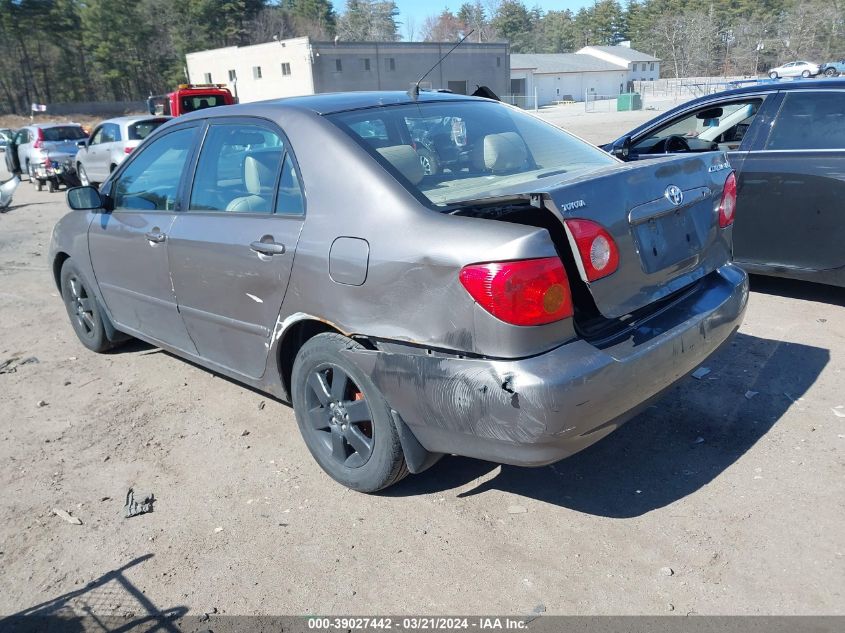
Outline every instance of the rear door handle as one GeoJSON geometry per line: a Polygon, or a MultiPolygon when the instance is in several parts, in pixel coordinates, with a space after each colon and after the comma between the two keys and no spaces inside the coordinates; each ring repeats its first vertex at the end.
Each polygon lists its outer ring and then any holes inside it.
{"type": "Polygon", "coordinates": [[[166,234],[160,232],[152,231],[145,234],[146,239],[150,242],[155,243],[163,243],[166,239],[166,234]]]}
{"type": "Polygon", "coordinates": [[[266,255],[279,255],[285,253],[285,245],[275,242],[254,241],[250,244],[250,248],[255,252],[266,255]]]}

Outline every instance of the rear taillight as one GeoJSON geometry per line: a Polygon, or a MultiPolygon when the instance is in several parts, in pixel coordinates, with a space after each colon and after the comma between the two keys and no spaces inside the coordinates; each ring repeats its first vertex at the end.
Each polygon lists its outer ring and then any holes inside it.
{"type": "Polygon", "coordinates": [[[724,187],[718,212],[719,227],[725,228],[731,225],[734,221],[736,208],[737,186],[735,174],[732,172],[727,178],[724,187]]]}
{"type": "Polygon", "coordinates": [[[587,281],[594,281],[612,274],[618,268],[619,258],[618,248],[610,234],[599,224],[585,219],[569,219],[564,222],[574,240],[580,256],[582,268],[587,281]]]}
{"type": "Polygon", "coordinates": [[[33,149],[41,149],[43,145],[44,138],[44,134],[42,128],[36,128],[37,132],[37,137],[33,144],[33,149]]]}
{"type": "Polygon", "coordinates": [[[573,308],[569,284],[564,267],[559,258],[552,257],[538,259],[468,265],[460,271],[460,281],[467,291],[483,308],[502,321],[518,326],[535,326],[550,323],[572,316],[573,308]]]}

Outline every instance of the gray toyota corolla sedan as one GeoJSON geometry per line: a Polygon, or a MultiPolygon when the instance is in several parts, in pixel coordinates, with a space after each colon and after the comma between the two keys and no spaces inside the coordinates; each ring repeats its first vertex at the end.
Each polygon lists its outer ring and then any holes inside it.
{"type": "Polygon", "coordinates": [[[416,97],[403,93],[359,93],[313,96],[211,109],[177,118],[157,129],[97,191],[87,186],[68,192],[71,211],[58,222],[51,241],[52,269],[76,334],[91,351],[104,352],[132,335],[292,403],[303,438],[318,463],[336,481],[360,491],[376,491],[428,467],[446,452],[528,467],[549,464],[601,440],[720,347],[740,326],[747,300],[747,275],[730,263],[736,180],[723,152],[715,152],[626,164],[517,108],[484,99],[425,92],[416,97]],[[448,134],[434,149],[446,153],[437,170],[425,170],[412,130],[441,121],[448,134]]]}

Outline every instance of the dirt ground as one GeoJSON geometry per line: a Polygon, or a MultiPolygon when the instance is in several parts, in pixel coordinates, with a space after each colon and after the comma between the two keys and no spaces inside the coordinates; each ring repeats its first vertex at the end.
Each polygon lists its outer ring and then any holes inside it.
{"type": "MultiPolygon", "coordinates": [[[[687,378],[623,429],[572,458],[541,469],[523,469],[452,457],[380,495],[366,496],[343,489],[322,473],[305,449],[289,406],[144,344],[134,343],[106,355],[90,354],[75,338],[48,269],[47,248],[53,223],[66,211],[63,194],[40,193],[24,182],[11,209],[0,217],[0,360],[38,358],[0,377],[0,614],[84,612],[133,618],[155,610],[194,614],[534,614],[845,614],[845,293],[829,287],[754,278],[747,318],[734,342],[706,363],[711,372],[702,379],[687,378]],[[155,495],[154,512],[125,520],[123,506],[128,488],[155,495]],[[82,524],[74,525],[52,513],[53,508],[67,511],[82,524]]],[[[595,141],[610,140],[608,125],[600,118],[574,117],[570,127],[595,141]]]]}

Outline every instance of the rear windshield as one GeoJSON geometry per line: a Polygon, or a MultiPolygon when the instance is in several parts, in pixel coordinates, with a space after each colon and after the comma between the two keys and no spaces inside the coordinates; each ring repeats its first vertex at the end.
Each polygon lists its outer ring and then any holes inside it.
{"type": "Polygon", "coordinates": [[[182,113],[186,113],[211,107],[225,105],[225,101],[223,95],[197,95],[193,96],[180,96],[181,108],[182,113]]]}
{"type": "Polygon", "coordinates": [[[71,140],[79,140],[87,138],[87,135],[83,129],[79,126],[56,126],[58,127],[42,128],[43,136],[43,140],[53,142],[71,140]]]}
{"type": "Polygon", "coordinates": [[[439,208],[459,202],[529,190],[538,179],[594,169],[617,162],[605,152],[531,115],[495,102],[475,101],[456,101],[389,106],[334,114],[327,117],[365,148],[414,194],[439,208]]]}
{"type": "Polygon", "coordinates": [[[169,119],[150,119],[136,122],[130,125],[128,130],[129,132],[128,136],[129,140],[143,140],[153,131],[166,122],[169,119]]]}

